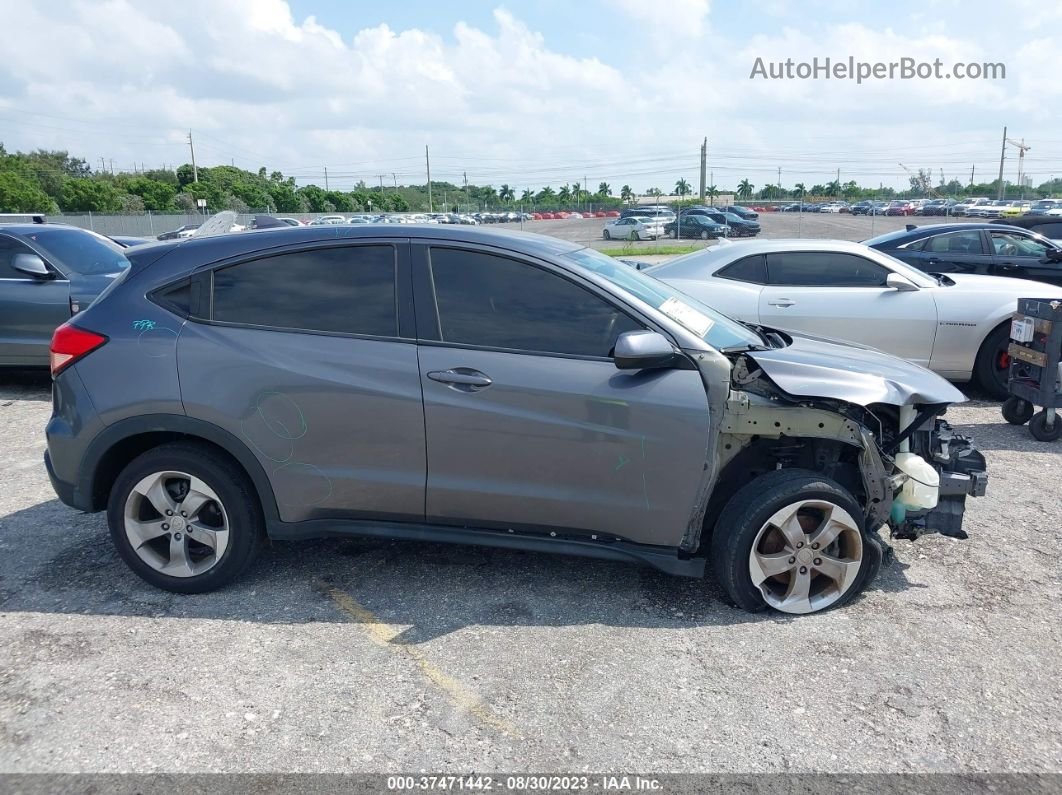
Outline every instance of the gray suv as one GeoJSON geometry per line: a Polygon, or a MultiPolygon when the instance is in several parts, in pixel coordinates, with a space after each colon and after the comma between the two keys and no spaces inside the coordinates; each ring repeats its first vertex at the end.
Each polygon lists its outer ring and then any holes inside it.
{"type": "Polygon", "coordinates": [[[700,577],[708,564],[737,606],[805,614],[844,603],[871,582],[888,550],[881,528],[910,538],[934,530],[960,537],[965,498],[985,491],[984,458],[939,417],[961,394],[939,376],[879,352],[742,324],[592,249],[547,237],[455,227],[348,226],[275,229],[140,247],[127,252],[132,265],[99,300],[57,331],[52,344],[53,400],[45,464],[61,500],[82,511],[106,511],[113,541],[128,565],[150,584],[181,593],[204,592],[231,582],[251,561],[263,540],[352,535],[489,545],[639,562],[676,575],[700,577]]]}

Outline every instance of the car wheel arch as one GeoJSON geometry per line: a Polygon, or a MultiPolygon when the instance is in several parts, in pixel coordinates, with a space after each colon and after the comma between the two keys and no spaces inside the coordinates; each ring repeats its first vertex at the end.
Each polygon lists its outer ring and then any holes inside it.
{"type": "Polygon", "coordinates": [[[103,510],[106,506],[111,485],[121,470],[138,455],[161,445],[176,441],[198,442],[220,451],[247,474],[253,484],[267,522],[280,521],[277,503],[271,484],[264,468],[244,442],[229,432],[207,421],[180,415],[155,414],[126,419],[110,425],[93,440],[84,454],[78,485],[78,490],[91,511],[103,510]]]}

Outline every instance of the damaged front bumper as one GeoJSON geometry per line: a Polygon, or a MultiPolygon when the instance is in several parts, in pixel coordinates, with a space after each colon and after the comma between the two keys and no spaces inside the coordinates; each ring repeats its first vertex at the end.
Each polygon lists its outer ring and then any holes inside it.
{"type": "MultiPolygon", "coordinates": [[[[912,435],[912,446],[939,474],[937,506],[927,510],[910,510],[899,500],[894,500],[890,509],[889,524],[893,538],[915,539],[922,535],[935,532],[955,538],[967,538],[967,533],[962,529],[966,497],[981,497],[986,493],[988,478],[984,456],[975,448],[969,438],[955,433],[950,425],[942,419],[936,419],[930,429],[912,435]]],[[[901,479],[905,477],[901,474],[892,476],[901,479]]]]}

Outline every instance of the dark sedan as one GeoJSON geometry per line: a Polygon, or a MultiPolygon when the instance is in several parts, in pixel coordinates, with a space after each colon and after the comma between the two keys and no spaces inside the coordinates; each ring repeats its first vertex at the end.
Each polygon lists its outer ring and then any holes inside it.
{"type": "Polygon", "coordinates": [[[129,264],[120,246],[107,238],[92,232],[74,227],[46,224],[13,224],[0,226],[0,367],[29,367],[48,366],[50,340],[55,329],[93,301],[129,264]]]}
{"type": "Polygon", "coordinates": [[[759,216],[757,212],[746,207],[737,205],[719,207],[715,208],[723,212],[728,212],[733,214],[744,220],[750,221],[753,220],[757,220],[759,216]]]}
{"type": "Polygon", "coordinates": [[[664,233],[673,239],[686,238],[712,239],[726,236],[728,227],[702,215],[689,215],[663,225],[664,233]]]}
{"type": "Polygon", "coordinates": [[[682,213],[683,223],[687,217],[705,217],[727,228],[726,236],[745,237],[754,237],[760,233],[760,224],[756,221],[746,220],[732,213],[708,208],[690,208],[682,213]]]}
{"type": "Polygon", "coordinates": [[[1006,219],[998,219],[990,222],[994,225],[1002,224],[1022,228],[1045,237],[1057,244],[1062,245],[1059,241],[1062,241],[1062,216],[1052,215],[1035,215],[1029,214],[1021,217],[1006,219]]]}
{"type": "Polygon", "coordinates": [[[1021,278],[1062,285],[1062,247],[1040,234],[1012,225],[989,223],[946,223],[920,227],[909,225],[903,230],[887,233],[862,242],[866,245],[886,253],[927,273],[970,273],[1021,278]]]}

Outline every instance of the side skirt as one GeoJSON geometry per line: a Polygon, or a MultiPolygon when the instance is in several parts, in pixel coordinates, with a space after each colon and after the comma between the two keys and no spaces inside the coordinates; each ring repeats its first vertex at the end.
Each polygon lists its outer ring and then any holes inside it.
{"type": "Polygon", "coordinates": [[[706,562],[703,557],[681,558],[675,548],[636,544],[623,541],[562,538],[515,530],[507,531],[376,521],[323,519],[296,523],[267,521],[267,529],[270,539],[294,541],[330,537],[363,537],[506,548],[643,564],[672,575],[698,578],[703,577],[706,562]]]}

